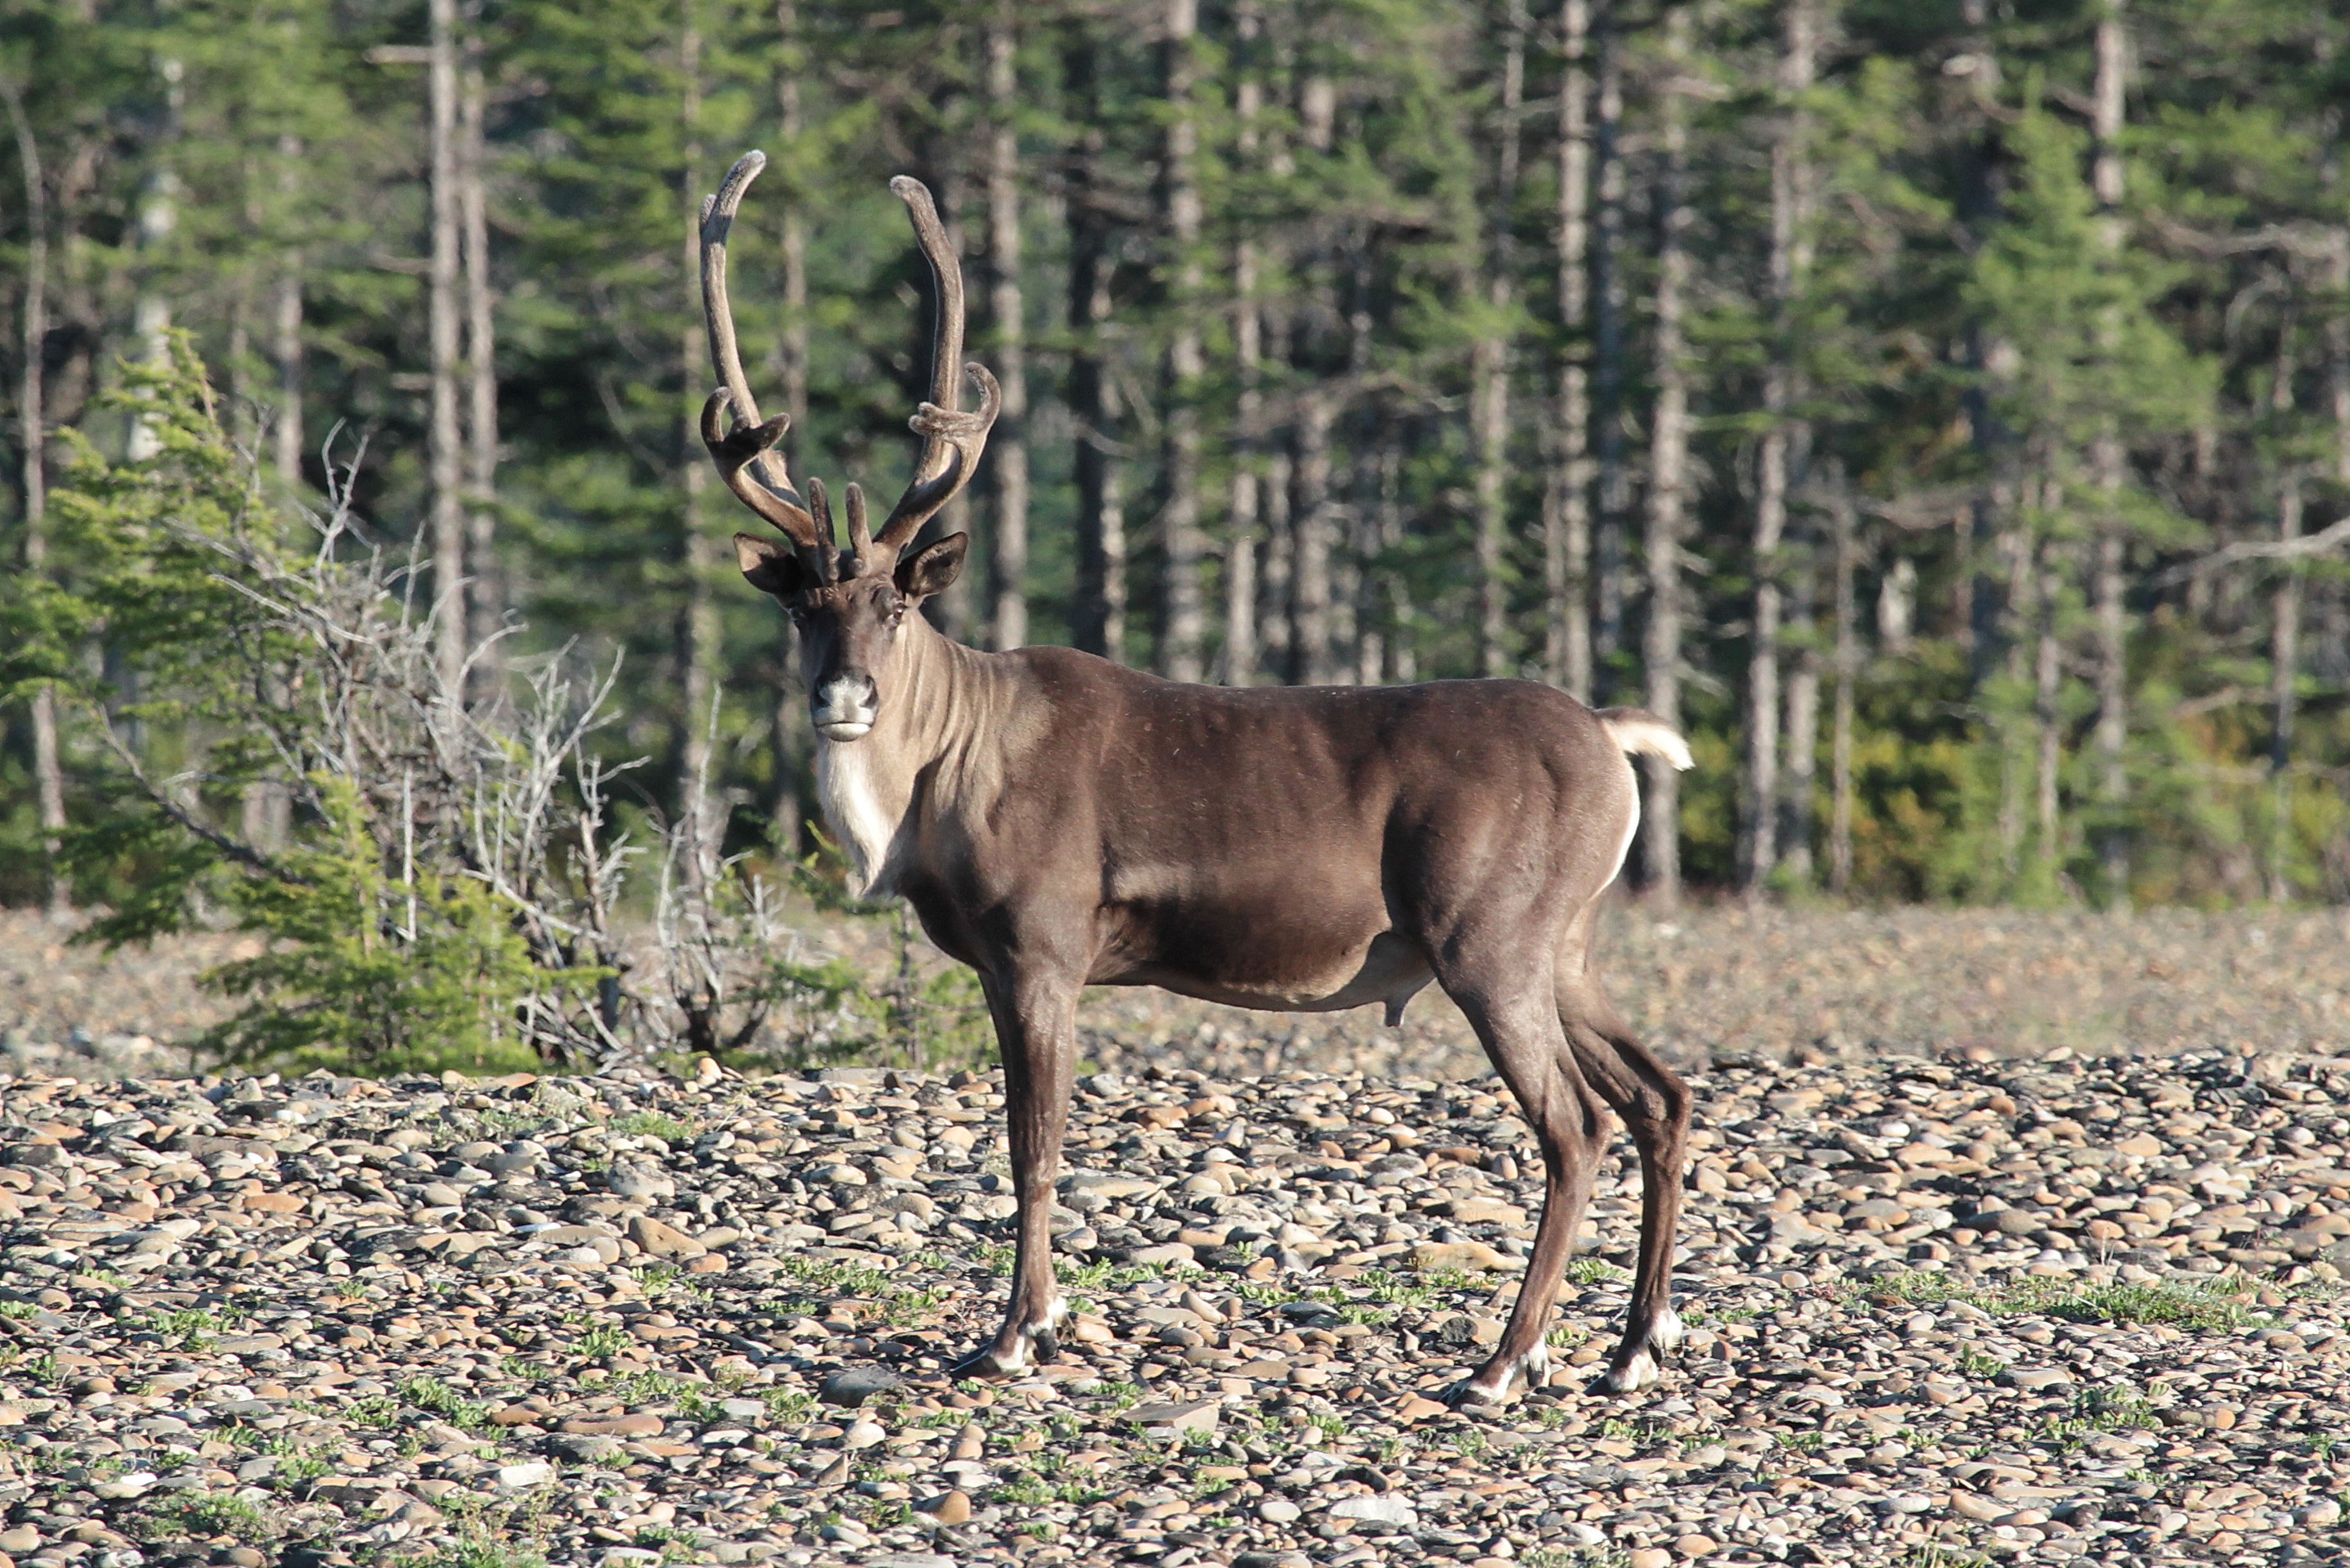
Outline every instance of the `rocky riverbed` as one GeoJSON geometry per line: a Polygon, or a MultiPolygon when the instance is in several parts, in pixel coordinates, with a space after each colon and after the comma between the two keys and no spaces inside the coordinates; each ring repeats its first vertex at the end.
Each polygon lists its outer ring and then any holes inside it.
{"type": "Polygon", "coordinates": [[[1436,1397],[1481,1355],[1516,1286],[1540,1186],[1529,1140],[1492,1082],[1278,1074],[1222,1081],[1177,1067],[1082,1084],[1056,1220],[1076,1310],[1061,1359],[1013,1384],[952,1385],[941,1368],[994,1326],[1008,1262],[1000,1086],[986,1076],[526,1080],[0,1082],[0,1568],[360,1564],[416,1556],[463,1568],[550,1563],[1186,1564],[1671,1564],[2343,1561],[2350,1336],[2338,1265],[2350,1254],[2350,1061],[2230,1051],[2141,1059],[1717,1065],[1695,1075],[1700,1114],[1679,1287],[1693,1335],[1660,1387],[1615,1398],[1587,1386],[1622,1312],[1637,1196],[1627,1159],[1611,1162],[1557,1330],[1551,1385],[1497,1415],[1457,1416],[1436,1397]]]}

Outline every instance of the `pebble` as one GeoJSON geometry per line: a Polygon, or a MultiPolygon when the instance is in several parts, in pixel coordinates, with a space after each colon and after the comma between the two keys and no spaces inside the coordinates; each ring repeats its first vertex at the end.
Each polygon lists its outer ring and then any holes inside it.
{"type": "Polygon", "coordinates": [[[1690,1335],[1657,1387],[1618,1398],[1588,1388],[1626,1303],[1639,1194],[1621,1138],[1608,1152],[1555,1340],[1563,1372],[1499,1413],[1455,1414],[1442,1397],[1497,1336],[1520,1278],[1542,1171],[1517,1116],[1491,1078],[1197,1071],[1182,1047],[1077,1091],[1061,1201],[1080,1222],[1060,1358],[1007,1382],[951,1384],[944,1368],[993,1332],[1007,1292],[1001,1086],[985,1075],[534,1079],[0,1081],[0,1147],[56,1153],[0,1162],[0,1332],[19,1353],[0,1374],[17,1482],[0,1554],[118,1568],[225,1561],[178,1531],[185,1501],[242,1494],[324,1568],[410,1553],[456,1559],[500,1491],[543,1533],[509,1549],[558,1562],[652,1563],[662,1540],[700,1540],[714,1560],[824,1568],[848,1562],[1092,1563],[1503,1563],[1554,1547],[1637,1564],[1825,1557],[1864,1563],[2194,1555],[2285,1563],[2330,1551],[2350,1472],[2328,1439],[2350,1422],[2350,1332],[2330,1248],[2350,1230],[2350,1063],[2330,1054],[2204,1049],[2164,1057],[1998,1061],[1874,1051],[1865,1061],[1720,1061],[1689,1072],[1699,1108],[1678,1286],[1690,1335]],[[655,1161],[611,1129],[639,1110],[693,1127],[655,1161]],[[719,1267],[683,1277],[644,1262],[692,1260],[682,1241],[719,1267]]]}

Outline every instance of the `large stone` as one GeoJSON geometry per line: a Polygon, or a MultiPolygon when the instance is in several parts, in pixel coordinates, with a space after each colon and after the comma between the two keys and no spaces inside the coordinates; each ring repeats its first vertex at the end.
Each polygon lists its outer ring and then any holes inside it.
{"type": "Polygon", "coordinates": [[[845,1369],[828,1376],[818,1388],[818,1398],[823,1404],[849,1408],[858,1407],[868,1398],[900,1387],[902,1380],[887,1369],[868,1366],[845,1369]]]}
{"type": "Polygon", "coordinates": [[[708,1251],[701,1242],[663,1222],[641,1215],[630,1219],[628,1229],[628,1238],[650,1255],[664,1259],[691,1260],[702,1256],[708,1251]]]}
{"type": "Polygon", "coordinates": [[[1417,1522],[1418,1513],[1409,1500],[1393,1492],[1346,1499],[1332,1505],[1328,1511],[1332,1518],[1409,1526],[1417,1522]]]}

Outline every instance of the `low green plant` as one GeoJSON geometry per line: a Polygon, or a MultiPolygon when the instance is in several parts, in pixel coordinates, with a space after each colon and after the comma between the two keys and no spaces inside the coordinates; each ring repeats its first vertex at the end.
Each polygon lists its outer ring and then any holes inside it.
{"type": "Polygon", "coordinates": [[[657,1137],[671,1145],[691,1143],[699,1135],[699,1126],[659,1112],[640,1111],[615,1118],[608,1130],[615,1136],[657,1137]]]}
{"type": "Polygon", "coordinates": [[[2160,1324],[2219,1332],[2239,1327],[2251,1321],[2251,1310],[2221,1287],[2178,1281],[2098,1283],[2033,1275],[1999,1284],[1977,1285],[1939,1272],[1912,1272],[1879,1277],[1848,1289],[1847,1294],[1902,1306],[1960,1303],[1995,1315],[2041,1315],[2071,1322],[2118,1324],[2160,1324]]]}

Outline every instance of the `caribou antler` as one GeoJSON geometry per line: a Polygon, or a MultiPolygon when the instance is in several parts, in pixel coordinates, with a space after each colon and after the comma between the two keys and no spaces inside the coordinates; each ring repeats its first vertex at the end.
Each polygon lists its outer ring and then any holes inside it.
{"type": "MultiPolygon", "coordinates": [[[[928,189],[919,181],[900,175],[890,188],[906,203],[938,296],[930,397],[909,423],[924,441],[912,480],[878,535],[868,535],[863,493],[852,484],[847,493],[852,542],[846,565],[849,576],[887,569],[922,526],[962,489],[975,469],[1001,406],[1001,389],[986,368],[962,360],[965,318],[962,274],[928,189]],[[959,385],[966,373],[982,392],[982,407],[972,412],[959,409],[959,385]]],[[[763,151],[751,151],[732,166],[719,192],[704,200],[700,215],[701,265],[706,328],[713,366],[723,384],[705,402],[701,422],[702,436],[733,493],[796,545],[822,582],[837,582],[843,566],[821,484],[812,482],[806,497],[793,483],[777,443],[790,426],[787,413],[763,421],[741,363],[727,288],[725,245],[743,194],[767,161],[763,151]]]]}
{"type": "Polygon", "coordinates": [[[965,317],[962,269],[926,185],[909,175],[891,180],[889,188],[905,204],[933,279],[937,303],[931,379],[931,395],[910,421],[910,429],[925,439],[913,478],[873,543],[878,558],[891,560],[960,492],[974,472],[1001,407],[1001,389],[985,367],[962,361],[965,317]],[[966,372],[982,392],[982,407],[974,412],[959,410],[959,386],[966,372]]]}
{"type": "Polygon", "coordinates": [[[787,536],[817,570],[820,580],[831,581],[835,574],[827,527],[819,533],[818,519],[791,479],[777,443],[790,426],[788,412],[763,421],[741,363],[727,286],[726,244],[743,194],[767,161],[764,153],[754,150],[743,155],[730,170],[718,192],[703,200],[699,224],[705,325],[713,367],[723,384],[704,403],[700,432],[725,483],[741,502],[787,536]]]}

